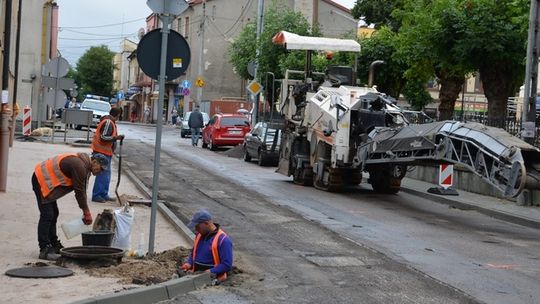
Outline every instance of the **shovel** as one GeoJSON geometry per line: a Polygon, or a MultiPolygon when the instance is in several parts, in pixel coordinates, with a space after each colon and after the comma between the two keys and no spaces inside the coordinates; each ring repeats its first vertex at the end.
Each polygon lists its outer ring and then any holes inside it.
{"type": "Polygon", "coordinates": [[[122,151],[123,139],[121,139],[120,142],[118,154],[118,160],[119,158],[118,165],[118,176],[116,185],[115,190],[116,198],[119,203],[121,207],[123,204],[118,193],[118,189],[120,182],[121,177],[122,159],[122,151]]]}

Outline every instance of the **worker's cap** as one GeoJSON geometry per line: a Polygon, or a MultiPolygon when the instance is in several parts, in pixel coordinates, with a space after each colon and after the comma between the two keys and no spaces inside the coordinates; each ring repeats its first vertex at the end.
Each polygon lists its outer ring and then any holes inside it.
{"type": "Polygon", "coordinates": [[[204,209],[199,209],[193,216],[190,222],[187,226],[191,229],[193,229],[197,224],[202,223],[213,219],[212,218],[211,214],[206,210],[204,209]]]}
{"type": "Polygon", "coordinates": [[[103,170],[107,170],[108,169],[109,161],[108,157],[103,154],[99,153],[96,153],[92,154],[92,159],[97,161],[101,166],[103,170]]]}

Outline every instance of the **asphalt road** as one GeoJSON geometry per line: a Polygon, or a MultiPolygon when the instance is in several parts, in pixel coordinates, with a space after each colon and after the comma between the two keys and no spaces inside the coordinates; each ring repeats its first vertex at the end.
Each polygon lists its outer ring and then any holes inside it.
{"type": "MultiPolygon", "coordinates": [[[[369,185],[351,188],[340,194],[323,192],[294,185],[289,179],[274,172],[275,168],[263,168],[217,153],[190,146],[190,139],[181,139],[177,128],[165,127],[162,139],[160,194],[179,215],[188,215],[201,206],[211,209],[235,243],[235,263],[245,273],[237,274],[229,286],[192,293],[178,300],[184,303],[213,303],[225,299],[229,302],[362,303],[467,303],[476,301],[490,303],[536,303],[540,296],[539,284],[540,264],[540,231],[496,220],[472,211],[457,210],[404,193],[396,195],[379,195],[372,192],[369,185]]],[[[124,160],[148,187],[152,184],[154,127],[121,124],[120,129],[126,136],[124,160]]]]}

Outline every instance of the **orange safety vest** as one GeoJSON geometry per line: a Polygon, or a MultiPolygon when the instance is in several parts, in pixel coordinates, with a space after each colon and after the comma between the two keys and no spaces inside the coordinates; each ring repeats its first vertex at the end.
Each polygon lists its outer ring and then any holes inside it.
{"type": "Polygon", "coordinates": [[[64,153],[66,154],[61,154],[40,163],[35,166],[35,174],[41,189],[42,196],[45,198],[48,196],[53,189],[59,186],[72,186],[72,179],[68,178],[60,169],[60,163],[64,158],[72,156],[77,156],[77,154],[71,153],[64,153]]]}
{"type": "MultiPolygon", "coordinates": [[[[101,138],[103,126],[106,122],[106,121],[111,119],[103,119],[98,125],[96,129],[96,132],[92,141],[91,147],[94,152],[96,152],[111,156],[113,155],[113,146],[114,142],[107,142],[102,140],[101,138]]],[[[111,120],[112,124],[112,136],[117,136],[117,128],[115,122],[111,120]]]]}
{"type": "MultiPolygon", "coordinates": [[[[219,263],[220,265],[220,260],[218,250],[218,245],[219,239],[221,235],[225,235],[224,236],[222,240],[228,235],[220,229],[218,229],[218,231],[215,236],[212,243],[211,247],[214,265],[216,267],[219,263]]],[[[194,241],[194,246],[192,252],[192,260],[193,262],[192,271],[195,271],[195,266],[196,256],[198,244],[201,238],[201,234],[197,234],[194,241]]],[[[223,273],[216,278],[220,281],[225,281],[227,278],[227,273],[223,273]]]]}

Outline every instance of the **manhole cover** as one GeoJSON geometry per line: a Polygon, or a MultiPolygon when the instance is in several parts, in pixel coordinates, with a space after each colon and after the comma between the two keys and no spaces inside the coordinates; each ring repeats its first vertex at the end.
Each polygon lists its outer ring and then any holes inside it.
{"type": "Polygon", "coordinates": [[[27,278],[54,278],[65,277],[73,275],[73,271],[65,268],[53,266],[32,266],[26,267],[21,268],[11,269],[5,272],[5,274],[12,277],[27,278]]]}
{"type": "Polygon", "coordinates": [[[338,256],[332,257],[310,256],[304,256],[307,260],[321,267],[341,267],[360,266],[364,266],[365,264],[364,262],[356,258],[352,257],[336,257],[338,256]]]}

